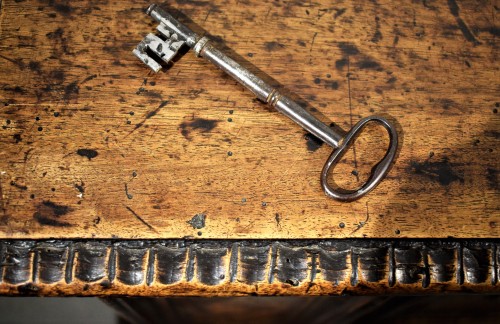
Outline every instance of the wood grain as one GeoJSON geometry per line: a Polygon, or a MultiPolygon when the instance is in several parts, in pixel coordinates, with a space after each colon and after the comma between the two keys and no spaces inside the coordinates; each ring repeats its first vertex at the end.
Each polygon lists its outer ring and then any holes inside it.
{"type": "MultiPolygon", "coordinates": [[[[231,239],[383,237],[403,238],[498,238],[500,225],[498,177],[499,82],[497,6],[489,2],[461,1],[368,2],[290,1],[177,1],[171,5],[232,50],[245,65],[256,67],[299,96],[320,119],[348,130],[358,119],[375,113],[396,122],[402,138],[398,159],[384,182],[364,199],[351,203],[341,203],[325,198],[319,183],[320,171],[331,149],[318,143],[285,117],[266,108],[235,82],[207,63],[188,52],[166,72],[153,75],[131,53],[132,48],[156,26],[143,12],[148,3],[144,1],[1,1],[0,28],[0,238],[216,238],[231,239]]],[[[338,167],[336,181],[348,187],[358,186],[384,150],[384,132],[372,127],[338,167]]]]}

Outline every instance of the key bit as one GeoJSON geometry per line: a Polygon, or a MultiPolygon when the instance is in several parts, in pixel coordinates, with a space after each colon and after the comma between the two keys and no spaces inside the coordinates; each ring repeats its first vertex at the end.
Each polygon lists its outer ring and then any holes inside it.
{"type": "Polygon", "coordinates": [[[375,188],[386,175],[396,155],[398,144],[398,137],[395,127],[384,118],[376,116],[365,117],[352,127],[350,131],[345,134],[332,129],[312,115],[297,102],[239,64],[215,46],[208,37],[201,37],[157,5],[153,4],[145,12],[160,24],[157,28],[161,38],[149,33],[133,52],[141,60],[157,73],[161,68],[157,58],[167,63],[171,61],[181,47],[185,44],[192,48],[197,57],[203,57],[228,74],[253,93],[262,101],[267,103],[305,129],[335,149],[326,162],[321,172],[321,186],[328,197],[342,201],[353,201],[363,196],[375,188]],[[328,182],[329,173],[342,158],[355,139],[367,124],[372,122],[380,124],[387,130],[390,141],[386,154],[373,168],[370,178],[358,190],[347,190],[332,187],[328,182]]]}
{"type": "Polygon", "coordinates": [[[165,41],[153,34],[148,34],[137,46],[133,51],[134,55],[138,58],[155,72],[159,72],[162,66],[157,60],[158,58],[167,64],[175,57],[181,47],[184,45],[185,41],[179,39],[178,35],[169,31],[162,23],[156,28],[166,39],[165,41]],[[148,51],[155,54],[156,58],[148,53],[148,51]]]}

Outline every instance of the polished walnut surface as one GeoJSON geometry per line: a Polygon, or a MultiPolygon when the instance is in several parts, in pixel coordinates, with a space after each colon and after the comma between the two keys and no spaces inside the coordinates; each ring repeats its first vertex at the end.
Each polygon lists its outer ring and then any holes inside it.
{"type": "MultiPolygon", "coordinates": [[[[142,1],[115,2],[23,1],[1,1],[0,30],[0,148],[0,237],[9,239],[62,238],[221,238],[225,239],[370,238],[498,238],[500,222],[498,186],[498,103],[499,84],[497,8],[493,4],[465,1],[397,3],[392,1],[331,3],[327,1],[302,2],[225,1],[178,1],[165,8],[179,11],[230,49],[244,65],[260,69],[290,91],[296,93],[320,119],[347,130],[360,118],[374,114],[385,116],[397,125],[401,140],[399,155],[387,178],[370,194],[354,203],[341,203],[324,197],[319,181],[320,170],[332,149],[316,141],[288,119],[255,100],[249,92],[207,62],[188,52],[165,72],[153,74],[130,53],[145,34],[154,31],[155,23],[142,11],[149,3],[142,1]]],[[[373,126],[357,142],[338,168],[337,181],[347,187],[355,187],[365,180],[372,165],[381,157],[388,142],[383,130],[373,126]]]]}

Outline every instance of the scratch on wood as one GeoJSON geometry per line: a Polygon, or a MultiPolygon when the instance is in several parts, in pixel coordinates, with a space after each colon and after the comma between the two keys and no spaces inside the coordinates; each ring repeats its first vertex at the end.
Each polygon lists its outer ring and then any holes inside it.
{"type": "MultiPolygon", "coordinates": [[[[348,55],[347,58],[347,73],[348,91],[349,107],[350,125],[351,129],[353,126],[353,120],[352,103],[351,92],[350,71],[350,59],[348,55]]],[[[355,168],[357,171],[358,167],[356,153],[355,142],[353,142],[352,147],[353,149],[354,163],[355,168]]],[[[359,175],[357,172],[353,173],[356,177],[356,179],[359,183],[359,175]]]]}
{"type": "Polygon", "coordinates": [[[315,41],[315,39],[318,33],[316,32],[315,32],[312,38],[310,50],[310,52],[312,52],[314,43],[315,41]]]}
{"type": "Polygon", "coordinates": [[[281,221],[281,217],[280,217],[279,213],[277,213],[275,214],[276,226],[280,229],[278,230],[282,230],[282,227],[280,221],[281,221]]]}
{"type": "Polygon", "coordinates": [[[460,10],[458,5],[456,1],[454,0],[448,0],[448,4],[451,14],[455,17],[457,24],[463,35],[466,40],[474,44],[475,45],[477,45],[482,44],[476,38],[472,32],[460,16],[460,10]]]}
{"type": "Polygon", "coordinates": [[[349,235],[351,235],[353,234],[366,225],[369,220],[369,217],[368,202],[366,202],[366,217],[365,221],[360,221],[357,225],[356,229],[352,231],[349,235]]]}
{"type": "Polygon", "coordinates": [[[204,22],[206,22],[208,18],[212,11],[212,9],[211,9],[209,10],[208,10],[207,14],[204,20],[204,22]]]}
{"type": "Polygon", "coordinates": [[[8,57],[4,56],[5,55],[0,55],[0,57],[16,65],[21,69],[24,69],[24,65],[21,61],[17,61],[8,57]]]}
{"type": "Polygon", "coordinates": [[[155,232],[158,232],[155,229],[142,218],[134,211],[129,207],[127,206],[125,206],[127,210],[128,210],[141,222],[151,230],[155,232]]]}
{"type": "Polygon", "coordinates": [[[126,182],[125,185],[125,192],[128,199],[132,199],[133,197],[133,195],[128,192],[128,186],[126,182]]]}
{"type": "Polygon", "coordinates": [[[160,109],[166,106],[169,102],[168,100],[164,100],[166,101],[162,101],[160,105],[155,109],[147,113],[144,119],[140,122],[136,124],[134,128],[130,133],[125,136],[127,136],[131,134],[144,125],[146,121],[154,116],[158,113],[160,109]]]}
{"type": "Polygon", "coordinates": [[[3,0],[0,0],[0,34],[2,34],[2,30],[1,28],[3,20],[3,0]]]}

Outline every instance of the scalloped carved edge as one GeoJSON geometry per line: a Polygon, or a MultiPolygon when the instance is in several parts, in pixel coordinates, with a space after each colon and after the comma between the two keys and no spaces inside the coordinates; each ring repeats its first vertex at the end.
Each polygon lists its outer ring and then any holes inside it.
{"type": "Polygon", "coordinates": [[[256,240],[145,240],[123,241],[99,240],[8,240],[0,241],[0,295],[83,295],[162,296],[257,295],[328,295],[351,294],[466,292],[500,292],[500,268],[499,240],[374,240],[350,239],[346,240],[288,240],[278,241],[256,240]]]}

